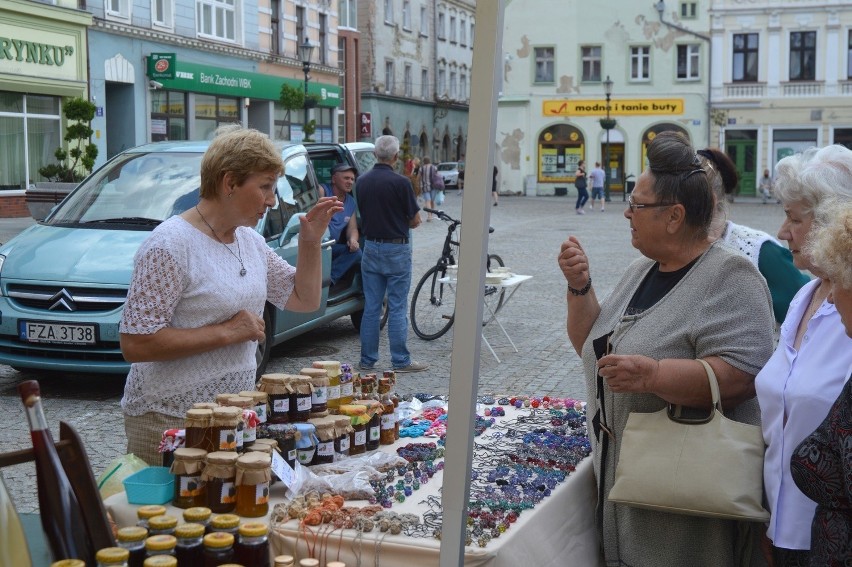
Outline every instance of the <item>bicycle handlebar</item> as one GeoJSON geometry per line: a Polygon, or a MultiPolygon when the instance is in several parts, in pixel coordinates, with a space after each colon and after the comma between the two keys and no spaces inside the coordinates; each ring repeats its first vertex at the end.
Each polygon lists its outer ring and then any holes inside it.
{"type": "MultiPolygon", "coordinates": [[[[439,219],[459,225],[461,224],[461,220],[454,219],[444,212],[445,211],[424,207],[422,210],[426,212],[437,216],[439,219]]],[[[495,229],[489,225],[489,233],[493,233],[495,229]]]]}

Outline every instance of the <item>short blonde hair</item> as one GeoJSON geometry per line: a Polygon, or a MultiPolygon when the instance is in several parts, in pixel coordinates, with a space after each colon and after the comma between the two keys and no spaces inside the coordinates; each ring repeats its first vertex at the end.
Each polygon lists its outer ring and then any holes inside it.
{"type": "Polygon", "coordinates": [[[280,176],[283,172],[284,166],[280,153],[267,135],[254,129],[247,129],[237,124],[229,124],[218,127],[214,138],[203,157],[200,168],[201,183],[200,190],[200,198],[217,199],[217,188],[228,171],[234,175],[236,183],[240,185],[253,173],[273,173],[280,176]]]}
{"type": "Polygon", "coordinates": [[[832,282],[846,290],[852,290],[852,201],[846,200],[830,200],[821,205],[816,214],[816,225],[811,234],[806,245],[805,251],[816,268],[827,276],[832,282]]]}

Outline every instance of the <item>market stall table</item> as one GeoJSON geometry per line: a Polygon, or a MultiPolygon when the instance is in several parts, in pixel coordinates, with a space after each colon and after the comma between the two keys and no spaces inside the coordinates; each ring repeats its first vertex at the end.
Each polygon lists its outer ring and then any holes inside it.
{"type": "MultiPolygon", "coordinates": [[[[465,547],[464,566],[515,567],[519,565],[592,567],[599,565],[598,544],[594,519],[596,492],[591,458],[585,458],[564,481],[530,510],[525,510],[505,532],[482,547],[475,542],[465,547]]],[[[302,558],[312,556],[324,561],[340,560],[350,566],[367,564],[402,567],[439,564],[440,541],[434,537],[414,537],[402,534],[395,535],[375,529],[363,534],[355,530],[333,530],[331,526],[304,527],[296,520],[271,524],[270,539],[272,555],[287,554],[302,558]]],[[[391,511],[399,513],[413,513],[421,517],[430,509],[427,503],[429,497],[439,497],[444,472],[440,470],[402,503],[394,503],[391,511]]],[[[128,503],[123,492],[106,499],[106,506],[119,526],[136,525],[136,507],[128,503]]],[[[261,521],[272,522],[274,505],[279,504],[278,513],[285,515],[285,486],[280,482],[272,486],[270,492],[270,513],[261,521]]],[[[396,449],[412,443],[432,442],[436,439],[422,438],[402,438],[393,445],[382,446],[379,450],[396,454],[396,449]]],[[[530,411],[507,408],[507,417],[496,419],[499,423],[521,415],[528,415],[530,411]]],[[[488,447],[493,440],[484,435],[475,439],[477,446],[488,447]]],[[[346,506],[365,506],[368,501],[346,500],[346,506]]],[[[182,510],[167,505],[168,513],[181,518],[182,510]]]]}

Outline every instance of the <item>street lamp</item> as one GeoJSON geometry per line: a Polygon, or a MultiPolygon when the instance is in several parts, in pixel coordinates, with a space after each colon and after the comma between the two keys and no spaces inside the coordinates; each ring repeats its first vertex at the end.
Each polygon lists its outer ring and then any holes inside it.
{"type": "Polygon", "coordinates": [[[608,74],[606,79],[603,83],[606,100],[606,118],[600,120],[601,127],[606,131],[605,154],[605,183],[604,187],[605,201],[610,203],[610,180],[611,176],[610,165],[610,130],[616,127],[616,121],[610,118],[610,100],[612,92],[613,82],[608,74]]]}
{"type": "Polygon", "coordinates": [[[298,46],[299,56],[303,64],[304,82],[304,93],[305,97],[304,102],[305,120],[305,124],[307,124],[308,110],[308,89],[309,73],[311,65],[312,54],[315,48],[306,37],[304,43],[298,46]]]}

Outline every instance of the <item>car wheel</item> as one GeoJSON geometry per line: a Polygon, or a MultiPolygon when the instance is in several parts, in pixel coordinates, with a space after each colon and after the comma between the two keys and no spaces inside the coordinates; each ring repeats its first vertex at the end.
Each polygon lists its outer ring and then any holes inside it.
{"type": "Polygon", "coordinates": [[[271,352],[273,344],[273,323],[271,309],[268,304],[264,310],[263,317],[265,328],[265,333],[266,337],[264,341],[258,343],[256,355],[256,362],[257,368],[256,375],[258,379],[265,371],[271,357],[271,352]]]}
{"type": "MultiPolygon", "coordinates": [[[[360,329],[363,316],[363,309],[350,314],[351,321],[356,331],[360,332],[360,329]]],[[[389,313],[388,312],[387,298],[385,298],[383,302],[381,315],[380,322],[380,329],[384,329],[386,325],[388,318],[389,313]]]]}

